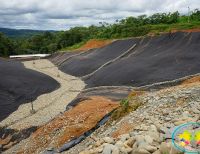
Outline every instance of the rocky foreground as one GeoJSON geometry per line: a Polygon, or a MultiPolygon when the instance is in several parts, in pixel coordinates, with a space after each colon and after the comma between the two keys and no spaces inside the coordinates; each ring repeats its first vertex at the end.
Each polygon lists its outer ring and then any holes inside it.
{"type": "Polygon", "coordinates": [[[174,148],[172,144],[172,133],[175,127],[188,122],[200,122],[200,75],[186,80],[178,85],[162,89],[148,88],[151,90],[139,90],[131,92],[127,98],[119,104],[119,103],[104,97],[96,96],[84,100],[76,106],[63,113],[61,113],[48,123],[37,128],[33,133],[29,132],[29,134],[24,133],[23,132],[19,140],[19,133],[10,138],[8,137],[0,141],[0,145],[3,145],[3,153],[20,153],[27,154],[38,153],[53,154],[59,152],[59,148],[64,144],[68,142],[75,137],[78,137],[92,128],[106,115],[115,109],[116,109],[112,114],[110,120],[104,125],[99,128],[82,142],[73,147],[69,150],[61,153],[68,154],[97,154],[101,153],[106,154],[148,154],[152,153],[157,154],[179,154],[181,152],[174,148]],[[16,138],[16,143],[12,140],[16,138]]]}
{"type": "Polygon", "coordinates": [[[189,122],[200,122],[200,77],[198,76],[191,79],[185,81],[180,85],[160,90],[150,91],[146,92],[142,92],[134,94],[134,92],[129,96],[131,104],[140,104],[138,108],[120,119],[111,121],[110,124],[101,127],[97,130],[89,137],[84,141],[78,145],[66,152],[66,154],[70,153],[91,154],[101,153],[106,154],[120,154],[118,153],[127,154],[151,154],[149,153],[158,154],[177,154],[182,152],[177,150],[172,146],[171,135],[174,127],[189,122]]]}

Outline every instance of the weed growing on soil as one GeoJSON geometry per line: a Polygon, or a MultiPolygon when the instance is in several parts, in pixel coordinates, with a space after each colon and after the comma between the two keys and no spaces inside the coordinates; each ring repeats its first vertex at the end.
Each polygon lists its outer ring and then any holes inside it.
{"type": "Polygon", "coordinates": [[[134,111],[144,104],[144,102],[138,97],[145,93],[144,91],[134,91],[132,92],[131,92],[129,96],[126,98],[121,100],[120,105],[120,107],[116,110],[115,110],[111,116],[112,119],[115,120],[119,119],[131,112],[134,111]]]}
{"type": "Polygon", "coordinates": [[[120,103],[120,105],[126,112],[128,110],[129,104],[129,100],[127,99],[122,99],[120,103]]]}

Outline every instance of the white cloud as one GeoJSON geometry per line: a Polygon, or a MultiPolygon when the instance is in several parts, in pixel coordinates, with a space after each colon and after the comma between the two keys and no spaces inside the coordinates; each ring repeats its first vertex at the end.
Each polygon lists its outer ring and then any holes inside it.
{"type": "Polygon", "coordinates": [[[34,0],[6,0],[0,0],[0,27],[20,28],[39,29],[66,29],[74,26],[81,25],[85,26],[86,25],[97,24],[101,21],[112,22],[117,19],[121,19],[130,16],[137,16],[142,14],[146,14],[150,15],[157,12],[164,12],[177,11],[177,10],[181,13],[187,13],[187,7],[190,6],[191,10],[196,8],[200,8],[200,1],[198,0],[160,0],[96,0],[34,0]]]}

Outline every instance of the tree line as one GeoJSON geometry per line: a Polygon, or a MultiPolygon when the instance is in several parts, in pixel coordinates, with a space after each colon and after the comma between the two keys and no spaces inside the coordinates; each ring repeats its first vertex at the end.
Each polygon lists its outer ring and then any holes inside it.
{"type": "MultiPolygon", "coordinates": [[[[188,16],[180,15],[178,11],[171,13],[157,13],[150,16],[143,15],[136,17],[128,17],[124,19],[120,20],[116,20],[115,24],[109,24],[104,22],[100,22],[98,26],[92,25],[88,27],[75,27],[70,29],[66,31],[52,32],[45,32],[41,34],[38,34],[29,38],[19,39],[11,39],[0,33],[0,55],[5,57],[14,54],[25,54],[48,53],[52,53],[64,48],[68,47],[81,42],[86,41],[90,39],[104,39],[121,38],[132,37],[143,36],[153,31],[165,31],[166,29],[170,29],[170,25],[181,23],[182,28],[187,28],[187,24],[189,21],[195,24],[199,24],[200,20],[200,10],[196,9],[188,16]]],[[[191,28],[191,25],[189,25],[188,28],[191,28]]]]}

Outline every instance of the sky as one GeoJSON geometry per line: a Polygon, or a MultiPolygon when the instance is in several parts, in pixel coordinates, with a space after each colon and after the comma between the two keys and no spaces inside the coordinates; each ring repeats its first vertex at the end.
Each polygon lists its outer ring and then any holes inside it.
{"type": "Polygon", "coordinates": [[[136,16],[145,14],[150,15],[154,13],[165,12],[171,12],[178,11],[182,14],[187,14],[189,5],[191,11],[200,7],[200,0],[0,0],[0,27],[12,28],[19,29],[25,29],[48,30],[66,30],[70,28],[70,27],[81,26],[97,25],[101,22],[105,22],[112,23],[117,20],[130,16],[136,16]]]}

